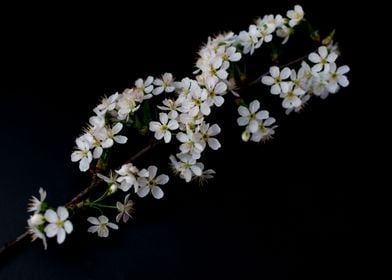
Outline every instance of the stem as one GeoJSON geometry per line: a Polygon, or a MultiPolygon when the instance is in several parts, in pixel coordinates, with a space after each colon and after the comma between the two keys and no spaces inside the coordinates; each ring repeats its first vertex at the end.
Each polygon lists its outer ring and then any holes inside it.
{"type": "MultiPolygon", "coordinates": [[[[67,203],[66,202],[65,207],[72,209],[78,208],[78,203],[82,201],[85,197],[92,193],[93,191],[99,187],[103,180],[100,179],[94,174],[90,185],[78,194],[67,203]]],[[[16,238],[12,240],[5,243],[0,249],[0,256],[4,255],[8,251],[13,247],[19,243],[24,240],[29,236],[29,232],[25,230],[25,232],[21,234],[16,238]]],[[[149,151],[159,144],[161,142],[153,142],[138,152],[127,160],[124,164],[126,164],[136,160],[149,151]]],[[[107,208],[107,206],[100,205],[96,204],[96,205],[107,208]]]]}

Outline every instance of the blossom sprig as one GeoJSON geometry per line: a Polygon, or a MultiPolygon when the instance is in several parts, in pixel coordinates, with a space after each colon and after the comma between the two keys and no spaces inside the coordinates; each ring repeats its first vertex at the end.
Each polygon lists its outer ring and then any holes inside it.
{"type": "MultiPolygon", "coordinates": [[[[149,197],[153,199],[163,199],[171,177],[159,171],[157,166],[151,165],[145,168],[138,168],[131,159],[118,168],[107,168],[109,151],[117,145],[126,144],[131,135],[127,135],[129,127],[137,128],[142,134],[164,143],[175,143],[178,147],[177,151],[170,155],[168,161],[173,173],[188,183],[194,181],[203,182],[213,178],[217,172],[206,168],[207,164],[203,161],[205,152],[219,150],[222,146],[219,140],[221,132],[220,124],[211,120],[217,108],[222,107],[233,95],[239,101],[237,124],[244,129],[242,135],[243,141],[261,142],[270,140],[275,133],[277,121],[260,101],[260,96],[249,102],[241,94],[241,84],[245,79],[239,63],[246,56],[250,56],[265,45],[277,39],[282,45],[286,44],[296,28],[305,20],[305,13],[301,6],[296,5],[293,10],[289,10],[285,15],[267,15],[257,19],[244,30],[236,33],[230,32],[208,38],[208,42],[199,50],[194,76],[176,79],[172,73],[165,73],[157,78],[152,76],[137,79],[131,87],[103,98],[95,108],[82,135],[75,140],[76,147],[71,156],[71,161],[78,163],[80,172],[90,171],[93,175],[93,186],[104,185],[97,199],[92,197],[89,189],[73,202],[56,208],[50,208],[46,201],[46,192],[40,188],[40,198],[33,197],[29,205],[28,211],[34,213],[28,220],[28,231],[34,240],[41,239],[46,250],[48,238],[56,238],[59,244],[63,243],[67,235],[73,231],[73,225],[69,218],[69,208],[75,212],[80,208],[87,208],[98,213],[87,218],[88,224],[87,231],[104,238],[108,237],[110,230],[119,230],[119,224],[128,222],[134,213],[134,200],[149,197]],[[104,211],[111,211],[107,215],[104,211]]],[[[261,83],[270,87],[270,93],[282,98],[282,106],[288,114],[294,111],[298,112],[314,96],[325,98],[350,84],[346,75],[351,69],[347,66],[338,66],[337,61],[339,54],[336,46],[332,43],[334,31],[318,49],[301,62],[299,68],[271,66],[268,73],[260,78],[261,83]]]]}

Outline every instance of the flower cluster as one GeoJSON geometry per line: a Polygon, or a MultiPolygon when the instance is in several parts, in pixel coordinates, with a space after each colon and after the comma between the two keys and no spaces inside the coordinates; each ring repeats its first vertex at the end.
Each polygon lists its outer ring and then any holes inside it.
{"type": "Polygon", "coordinates": [[[37,239],[37,238],[42,240],[44,245],[45,250],[47,248],[47,244],[46,237],[51,238],[57,236],[57,243],[60,244],[64,242],[66,234],[70,234],[73,230],[73,224],[68,220],[69,214],[67,208],[61,206],[57,208],[57,212],[52,209],[49,209],[45,201],[46,197],[46,191],[41,188],[39,190],[40,198],[32,197],[28,207],[28,212],[33,212],[33,213],[28,220],[28,230],[31,235],[33,240],[37,239]]]}
{"type": "MultiPolygon", "coordinates": [[[[167,143],[176,142],[179,151],[169,158],[174,173],[187,182],[197,179],[201,182],[214,177],[216,171],[206,168],[202,160],[203,153],[209,150],[216,151],[222,147],[217,137],[221,132],[220,125],[209,121],[214,109],[223,106],[230,91],[237,99],[239,117],[236,123],[245,129],[242,134],[243,141],[261,142],[271,139],[276,129],[276,119],[270,116],[269,111],[263,110],[259,100],[247,103],[238,92],[236,72],[242,74],[238,62],[246,55],[251,55],[265,44],[273,41],[275,36],[282,39],[282,45],[287,42],[297,26],[304,20],[304,10],[298,5],[284,15],[267,15],[258,19],[245,30],[237,33],[231,32],[209,38],[207,44],[200,49],[194,78],[188,77],[176,80],[171,73],[166,73],[157,79],[152,76],[136,80],[132,87],[104,98],[94,109],[94,113],[82,135],[76,139],[76,149],[71,156],[72,162],[78,162],[80,171],[85,172],[96,166],[91,172],[107,185],[104,192],[98,199],[86,198],[71,209],[87,207],[100,210],[100,216],[86,218],[90,225],[87,231],[102,237],[109,237],[109,229],[117,230],[121,222],[126,223],[132,216],[134,209],[133,195],[143,198],[149,195],[156,199],[161,199],[165,196],[162,187],[169,182],[169,176],[165,174],[158,174],[158,167],[154,165],[140,169],[131,162],[124,163],[118,170],[105,171],[108,152],[115,144],[126,144],[128,139],[125,135],[125,127],[133,126],[146,133],[150,131],[155,139],[167,143]],[[113,205],[105,205],[105,199],[119,193],[125,195],[124,200],[113,205]],[[115,210],[115,224],[102,212],[104,208],[115,210]],[[151,109],[149,100],[156,95],[158,113],[155,107],[151,109]],[[142,130],[139,112],[143,114],[142,130]],[[151,120],[151,116],[157,116],[156,120],[151,120]]],[[[325,98],[350,84],[346,76],[350,70],[348,66],[337,67],[336,61],[339,55],[336,45],[331,44],[320,47],[317,52],[309,54],[308,61],[302,61],[301,67],[297,70],[286,67],[270,66],[269,73],[261,78],[262,84],[269,86],[271,94],[280,96],[287,114],[300,110],[313,95],[325,98]]],[[[40,199],[33,197],[28,210],[34,213],[28,220],[28,227],[33,239],[42,239],[46,248],[46,238],[57,237],[57,242],[61,244],[74,227],[68,219],[69,213],[66,207],[58,207],[56,212],[48,207],[45,201],[46,192],[40,188],[40,199]]]]}
{"type": "Polygon", "coordinates": [[[298,112],[310,99],[313,96],[317,96],[323,99],[327,98],[331,94],[337,93],[341,87],[346,87],[350,84],[346,76],[350,69],[347,65],[338,67],[336,61],[339,55],[336,46],[331,44],[330,46],[322,46],[318,48],[318,52],[309,54],[308,60],[313,65],[309,65],[306,61],[302,61],[301,67],[298,71],[286,67],[281,70],[277,66],[270,67],[270,75],[267,75],[262,78],[262,83],[271,87],[270,94],[278,95],[283,99],[282,104],[283,108],[287,109],[286,113],[289,114],[294,110],[298,112]]]}

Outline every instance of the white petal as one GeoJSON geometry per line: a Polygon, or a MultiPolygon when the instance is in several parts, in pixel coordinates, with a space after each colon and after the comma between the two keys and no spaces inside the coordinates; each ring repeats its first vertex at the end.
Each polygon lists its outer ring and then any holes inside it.
{"type": "Polygon", "coordinates": [[[90,233],[94,233],[98,231],[99,227],[100,226],[91,226],[88,228],[88,232],[90,233]]]}
{"type": "Polygon", "coordinates": [[[273,118],[269,118],[264,122],[264,126],[269,126],[275,123],[277,121],[273,118]]]}
{"type": "Polygon", "coordinates": [[[119,229],[118,225],[117,225],[113,223],[108,223],[107,226],[115,230],[118,230],[119,229]]]}
{"type": "Polygon", "coordinates": [[[323,67],[323,65],[321,64],[317,64],[312,67],[312,72],[317,73],[321,71],[323,67]]]}
{"type": "Polygon", "coordinates": [[[215,124],[211,126],[208,130],[208,135],[210,136],[214,136],[218,135],[221,131],[220,127],[218,126],[220,125],[215,124]]]}
{"type": "Polygon", "coordinates": [[[109,139],[107,139],[101,143],[102,147],[105,148],[111,148],[114,144],[114,143],[113,139],[107,138],[109,139]]]}
{"type": "Polygon", "coordinates": [[[186,134],[182,132],[181,132],[177,134],[176,137],[181,143],[184,143],[188,141],[189,139],[187,135],[188,134],[186,134]]]}
{"type": "Polygon", "coordinates": [[[65,221],[68,217],[69,215],[68,210],[64,207],[60,206],[59,208],[58,206],[57,213],[57,214],[59,218],[61,221],[65,221]]]}
{"type": "Polygon", "coordinates": [[[262,80],[261,82],[265,85],[271,86],[272,85],[275,83],[275,79],[269,76],[265,76],[261,78],[263,79],[262,80]]]}
{"type": "Polygon", "coordinates": [[[150,188],[147,186],[143,186],[145,187],[141,187],[137,192],[138,196],[142,198],[146,196],[147,196],[150,191],[150,188]]]}
{"type": "Polygon", "coordinates": [[[160,87],[155,88],[152,93],[154,95],[161,95],[159,94],[163,93],[164,89],[161,85],[160,87]]]}
{"type": "Polygon", "coordinates": [[[66,235],[65,230],[63,228],[59,228],[61,229],[58,229],[57,236],[57,242],[58,244],[62,244],[64,242],[66,235]]]}
{"type": "Polygon", "coordinates": [[[281,93],[281,89],[280,85],[274,84],[271,88],[271,94],[275,95],[279,95],[281,93]]]}
{"type": "Polygon", "coordinates": [[[98,230],[98,236],[100,237],[107,238],[109,235],[109,231],[107,227],[105,226],[100,226],[98,230]]]}
{"type": "Polygon", "coordinates": [[[202,171],[200,167],[196,165],[192,165],[194,166],[191,166],[191,169],[193,173],[197,176],[201,176],[202,175],[202,171]]]}
{"type": "Polygon", "coordinates": [[[349,85],[349,81],[346,76],[341,76],[340,78],[339,76],[338,83],[343,87],[347,87],[349,85]]]}
{"type": "Polygon", "coordinates": [[[327,61],[331,63],[335,62],[338,57],[338,55],[334,52],[330,54],[329,54],[327,58],[327,61]]]}
{"type": "Polygon", "coordinates": [[[220,149],[221,145],[219,141],[215,138],[209,138],[208,141],[208,143],[211,149],[216,150],[220,149]]]}
{"type": "Polygon", "coordinates": [[[151,179],[156,177],[157,172],[158,168],[155,166],[151,166],[149,167],[148,168],[149,175],[147,176],[151,179]]]}
{"type": "Polygon", "coordinates": [[[78,151],[76,151],[72,153],[71,156],[71,160],[72,162],[76,162],[80,160],[83,156],[82,152],[78,151]]]}
{"type": "Polygon", "coordinates": [[[93,154],[93,158],[95,159],[99,159],[102,155],[103,151],[102,147],[96,147],[94,150],[93,154]]]}
{"type": "Polygon", "coordinates": [[[168,124],[168,128],[171,130],[175,130],[179,128],[179,125],[177,121],[175,120],[170,120],[168,124]]]}
{"type": "Polygon", "coordinates": [[[160,122],[163,124],[167,124],[168,120],[168,115],[164,113],[160,113],[159,116],[160,122]]]}
{"type": "Polygon", "coordinates": [[[254,133],[257,131],[259,127],[259,123],[255,120],[251,120],[248,126],[248,128],[249,132],[254,133]]]}
{"type": "Polygon", "coordinates": [[[95,217],[90,217],[86,220],[89,222],[94,225],[99,225],[100,224],[98,219],[95,217]]]}
{"type": "Polygon", "coordinates": [[[268,119],[269,117],[269,112],[264,110],[262,111],[261,111],[256,114],[256,118],[257,120],[261,120],[268,119]]]}
{"type": "Polygon", "coordinates": [[[320,63],[321,60],[320,56],[315,53],[311,53],[308,58],[311,62],[316,63],[320,63]]]}
{"type": "Polygon", "coordinates": [[[109,222],[109,220],[106,216],[102,215],[98,217],[99,223],[101,224],[105,224],[109,222]]]}
{"type": "Polygon", "coordinates": [[[114,139],[114,141],[120,144],[124,144],[127,143],[128,138],[125,136],[115,136],[114,139]]]}
{"type": "Polygon", "coordinates": [[[337,74],[342,75],[343,75],[349,72],[350,70],[351,69],[347,66],[346,65],[339,67],[337,71],[337,74]]]}
{"type": "Polygon", "coordinates": [[[273,78],[275,78],[279,77],[280,73],[280,71],[278,67],[274,66],[273,65],[270,69],[270,73],[273,78]]]}
{"type": "Polygon", "coordinates": [[[328,49],[324,46],[320,46],[322,47],[319,47],[318,51],[319,53],[322,58],[326,58],[328,54],[328,49]]]}
{"type": "Polygon", "coordinates": [[[169,131],[166,131],[164,135],[164,139],[165,143],[170,143],[172,135],[171,134],[169,131]]]}
{"type": "Polygon", "coordinates": [[[121,123],[117,123],[112,129],[112,133],[114,134],[118,134],[122,129],[123,128],[123,124],[121,123]]]}
{"type": "Polygon", "coordinates": [[[55,211],[51,209],[50,209],[46,210],[46,211],[44,215],[45,219],[50,223],[56,223],[58,221],[58,217],[55,211]]]}
{"type": "Polygon", "coordinates": [[[216,96],[214,99],[214,103],[217,107],[221,107],[224,103],[225,100],[224,99],[222,96],[216,96]]]}
{"type": "Polygon", "coordinates": [[[242,117],[246,117],[250,114],[249,109],[243,106],[241,106],[238,108],[238,112],[242,117]]]}
{"type": "Polygon", "coordinates": [[[237,122],[239,126],[244,126],[248,125],[249,121],[249,118],[243,117],[241,117],[237,119],[237,122]]]}
{"type": "Polygon", "coordinates": [[[157,122],[153,121],[151,123],[150,121],[149,127],[150,131],[154,132],[160,130],[161,124],[157,122]]]}
{"type": "Polygon", "coordinates": [[[68,220],[69,221],[65,221],[64,226],[64,230],[65,228],[66,233],[70,234],[73,230],[73,226],[71,222],[68,220]]]}
{"type": "Polygon", "coordinates": [[[289,78],[291,74],[291,70],[287,67],[286,67],[281,71],[280,76],[280,77],[283,81],[284,80],[289,78]]]}
{"type": "Polygon", "coordinates": [[[169,180],[169,176],[168,176],[164,174],[161,174],[163,175],[159,175],[156,179],[156,183],[159,185],[162,185],[167,184],[169,180]]]}
{"type": "Polygon", "coordinates": [[[157,199],[161,199],[164,195],[164,194],[161,188],[156,186],[154,187],[153,187],[151,191],[154,198],[157,199]]]}
{"type": "Polygon", "coordinates": [[[46,226],[44,230],[46,234],[46,236],[50,238],[55,236],[56,234],[57,236],[58,229],[57,225],[51,223],[46,226]]]}
{"type": "Polygon", "coordinates": [[[260,107],[260,102],[257,100],[253,100],[255,101],[251,102],[249,108],[250,112],[254,113],[258,111],[260,107]]]}
{"type": "Polygon", "coordinates": [[[89,169],[90,161],[89,162],[88,158],[84,158],[86,157],[82,158],[80,162],[79,163],[79,167],[80,171],[85,172],[89,169]]]}

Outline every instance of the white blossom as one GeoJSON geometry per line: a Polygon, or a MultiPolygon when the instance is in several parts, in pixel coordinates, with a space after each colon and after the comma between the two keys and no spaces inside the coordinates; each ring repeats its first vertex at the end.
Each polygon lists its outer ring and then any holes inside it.
{"type": "Polygon", "coordinates": [[[158,140],[162,140],[160,139],[164,138],[165,143],[169,143],[171,140],[172,136],[171,131],[174,130],[178,129],[179,125],[177,121],[175,120],[169,120],[168,115],[165,113],[160,113],[159,116],[160,122],[156,122],[154,121],[150,122],[149,127],[150,131],[155,132],[154,137],[158,140]]]}
{"type": "Polygon", "coordinates": [[[263,76],[262,79],[262,83],[266,85],[271,86],[271,94],[277,95],[281,93],[283,91],[287,89],[288,83],[284,81],[289,78],[291,74],[291,70],[290,69],[286,67],[281,71],[278,67],[274,66],[273,65],[270,69],[270,75],[272,76],[263,76]]]}
{"type": "Polygon", "coordinates": [[[60,244],[64,242],[66,235],[66,233],[70,234],[73,230],[73,226],[71,222],[67,220],[69,215],[68,210],[64,207],[61,206],[57,208],[57,213],[51,209],[46,210],[44,217],[49,224],[45,227],[44,231],[45,231],[47,237],[51,238],[57,235],[57,243],[60,244]]]}
{"type": "Polygon", "coordinates": [[[72,153],[71,158],[72,162],[78,162],[79,160],[79,167],[80,171],[85,172],[88,170],[92,161],[92,154],[90,150],[91,145],[92,144],[80,138],[79,137],[76,141],[77,146],[78,150],[72,153]]]}
{"type": "Polygon", "coordinates": [[[128,218],[132,218],[131,214],[132,214],[134,210],[133,208],[134,204],[132,200],[129,199],[130,195],[131,194],[127,194],[124,200],[124,203],[118,202],[116,204],[117,210],[118,208],[119,213],[116,217],[116,222],[119,223],[122,218],[123,223],[125,223],[130,219],[128,218]]]}
{"type": "Polygon", "coordinates": [[[220,143],[214,136],[218,135],[221,131],[220,127],[216,124],[210,126],[210,124],[204,123],[203,122],[200,126],[200,130],[199,130],[198,134],[200,134],[200,140],[203,150],[207,143],[209,147],[213,150],[217,150],[221,148],[221,144],[220,143]]]}
{"type": "Polygon", "coordinates": [[[191,155],[187,154],[179,154],[177,156],[180,161],[176,161],[178,160],[173,156],[170,156],[171,163],[173,168],[180,176],[182,178],[187,182],[190,182],[193,176],[201,176],[202,174],[202,170],[200,165],[201,164],[196,162],[196,161],[191,155]]]}
{"type": "Polygon", "coordinates": [[[287,12],[287,17],[290,19],[289,24],[290,27],[293,27],[297,25],[303,20],[304,16],[304,12],[301,6],[300,5],[296,5],[294,8],[294,10],[291,10],[287,12]]]}
{"type": "Polygon", "coordinates": [[[315,63],[315,65],[311,69],[315,72],[320,72],[324,69],[325,71],[329,71],[329,69],[330,65],[328,64],[335,62],[338,56],[335,52],[333,52],[329,53],[328,47],[322,46],[318,48],[318,53],[311,53],[308,58],[311,62],[315,63]]]}
{"type": "Polygon", "coordinates": [[[94,110],[94,112],[98,115],[105,115],[109,110],[109,112],[114,110],[116,108],[117,102],[119,95],[117,92],[109,97],[106,97],[102,98],[101,102],[94,110]]]}
{"type": "Polygon", "coordinates": [[[88,233],[93,233],[97,232],[98,236],[100,237],[107,238],[109,235],[109,228],[117,230],[119,228],[116,224],[109,222],[109,220],[106,216],[102,215],[97,218],[95,217],[90,217],[86,220],[94,225],[88,228],[88,233]]]}
{"type": "Polygon", "coordinates": [[[280,96],[280,97],[284,99],[282,103],[283,108],[287,109],[290,108],[298,108],[302,103],[300,97],[305,94],[305,91],[301,88],[296,86],[295,87],[293,82],[288,82],[288,87],[283,90],[280,96]]]}
{"type": "Polygon", "coordinates": [[[247,126],[247,129],[252,133],[256,132],[258,128],[259,122],[261,120],[265,119],[265,115],[269,112],[265,111],[259,111],[260,107],[260,103],[257,99],[250,103],[249,108],[249,109],[241,105],[238,109],[238,113],[242,116],[237,119],[237,122],[239,126],[247,126]]]}
{"type": "Polygon", "coordinates": [[[174,83],[174,79],[172,74],[170,73],[165,73],[162,77],[162,79],[155,79],[155,81],[153,82],[156,87],[153,91],[152,93],[155,95],[158,95],[164,92],[169,93],[173,92],[175,90],[174,83]]]}
{"type": "Polygon", "coordinates": [[[31,218],[28,221],[28,231],[31,236],[33,242],[34,241],[37,239],[41,239],[43,243],[45,251],[47,248],[47,243],[45,234],[39,229],[37,224],[33,222],[31,218]]]}
{"type": "Polygon", "coordinates": [[[120,169],[115,171],[119,176],[117,180],[120,184],[121,185],[117,187],[125,192],[129,191],[130,188],[134,187],[136,192],[138,188],[138,185],[136,177],[138,175],[139,171],[136,166],[135,166],[131,163],[127,163],[129,164],[124,164],[120,169]]]}
{"type": "Polygon", "coordinates": [[[163,174],[156,176],[157,174],[157,170],[158,170],[156,166],[151,166],[147,168],[148,173],[148,177],[142,177],[138,179],[138,180],[140,187],[137,193],[140,197],[146,197],[151,190],[151,193],[155,199],[160,199],[165,195],[160,187],[160,185],[165,185],[169,181],[169,177],[167,175],[163,174]]]}
{"type": "Polygon", "coordinates": [[[33,196],[32,196],[28,205],[28,212],[32,212],[37,213],[41,212],[42,204],[43,204],[45,200],[47,195],[46,191],[42,188],[40,188],[39,191],[39,196],[40,194],[39,200],[37,197],[33,196]]]}

